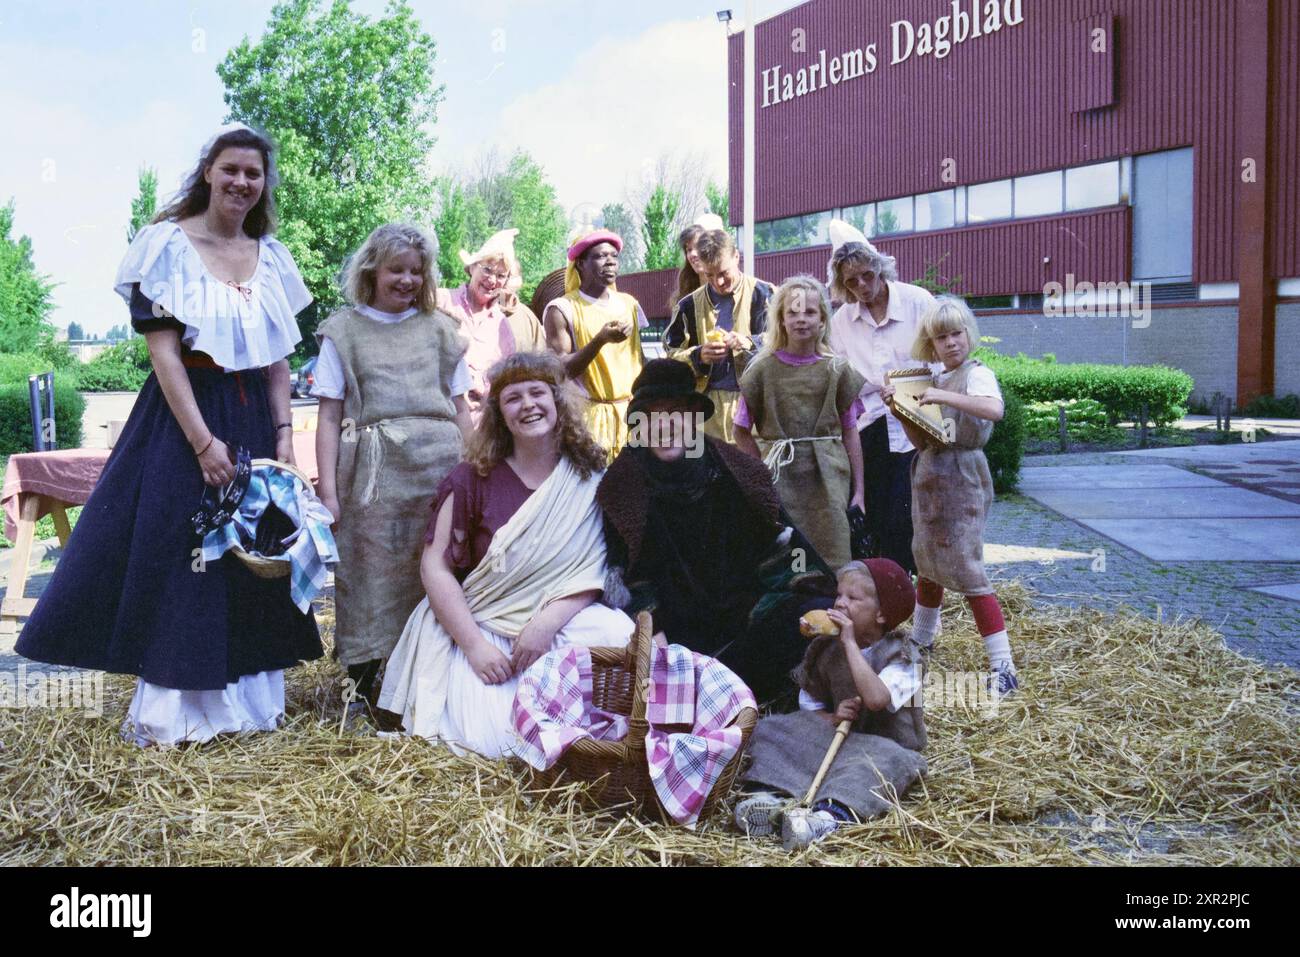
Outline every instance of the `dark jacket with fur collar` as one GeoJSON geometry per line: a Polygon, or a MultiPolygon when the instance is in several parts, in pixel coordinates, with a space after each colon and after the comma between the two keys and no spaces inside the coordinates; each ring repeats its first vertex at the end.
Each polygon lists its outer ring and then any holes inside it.
{"type": "Polygon", "coordinates": [[[785,515],[767,467],[760,461],[710,437],[704,437],[714,461],[712,529],[701,528],[698,538],[678,533],[667,546],[662,528],[647,535],[652,496],[643,461],[644,450],[625,449],[608,469],[596,494],[604,514],[609,572],[605,601],[629,611],[656,610],[656,626],[665,621],[669,639],[710,655],[724,640],[733,640],[752,628],[779,627],[774,620],[799,614],[792,609],[811,596],[835,595],[835,577],[785,515]],[[710,579],[710,585],[694,604],[683,595],[682,583],[710,579]],[[673,634],[672,623],[677,622],[679,634],[673,634]],[[659,548],[647,547],[653,537],[659,548]]]}
{"type": "MultiPolygon", "coordinates": [[[[609,467],[598,488],[597,501],[601,507],[608,527],[612,525],[625,548],[620,555],[610,554],[610,566],[625,568],[635,566],[640,556],[648,512],[649,489],[643,467],[635,454],[628,450],[619,455],[609,467]]],[[[709,436],[703,438],[752,509],[755,527],[768,526],[774,541],[787,523],[783,521],[779,499],[768,469],[761,461],[709,436]]]]}

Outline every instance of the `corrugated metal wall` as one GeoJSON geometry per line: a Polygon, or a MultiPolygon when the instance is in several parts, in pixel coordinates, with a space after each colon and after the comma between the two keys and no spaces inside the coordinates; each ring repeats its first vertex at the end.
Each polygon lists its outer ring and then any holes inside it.
{"type": "MultiPolygon", "coordinates": [[[[943,231],[879,241],[878,248],[898,258],[900,277],[907,281],[922,278],[928,263],[935,263],[940,276],[956,281],[954,289],[965,296],[1041,293],[1046,282],[1072,275],[1079,281],[1105,281],[1124,277],[1131,259],[1131,208],[1124,206],[1078,214],[943,231]]],[[[755,274],[774,283],[803,272],[826,282],[830,246],[758,255],[755,274]]],[[[667,318],[666,301],[676,287],[677,270],[664,270],[620,277],[618,288],[635,296],[652,319],[667,318]]]]}
{"type": "Polygon", "coordinates": [[[1272,38],[1274,43],[1272,69],[1274,80],[1276,122],[1273,129],[1272,158],[1269,164],[1270,196],[1274,219],[1273,256],[1273,275],[1280,277],[1300,277],[1300,5],[1291,0],[1277,4],[1272,38]]]}
{"type": "MultiPolygon", "coordinates": [[[[1197,282],[1227,281],[1235,278],[1234,215],[1240,161],[1233,150],[1234,3],[1229,0],[1023,0],[1025,23],[957,45],[943,61],[927,55],[891,66],[890,23],[904,18],[917,25],[951,12],[949,0],[814,0],[760,24],[757,35],[758,85],[757,218],[765,220],[945,188],[944,170],[952,169],[959,185],[1189,145],[1196,149],[1194,275],[1197,282]],[[762,69],[778,65],[789,71],[813,63],[822,48],[831,56],[876,42],[878,69],[866,76],[762,109],[762,69]],[[1072,52],[1088,35],[1075,26],[1082,18],[1114,16],[1116,105],[1072,114],[1072,52]],[[806,31],[806,52],[792,52],[796,28],[806,31]]],[[[1280,0],[1276,77],[1281,87],[1275,189],[1287,195],[1277,228],[1290,240],[1296,231],[1297,123],[1296,52],[1300,31],[1294,0],[1280,0]]],[[[733,222],[740,217],[741,36],[731,39],[731,170],[733,222]]],[[[1281,274],[1296,275],[1294,241],[1276,243],[1281,274]]],[[[972,268],[972,275],[999,267],[992,251],[972,268]]]]}

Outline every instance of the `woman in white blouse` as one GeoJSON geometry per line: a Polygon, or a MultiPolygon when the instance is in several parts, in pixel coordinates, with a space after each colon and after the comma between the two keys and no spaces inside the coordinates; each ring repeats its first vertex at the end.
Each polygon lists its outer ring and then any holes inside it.
{"type": "Polygon", "coordinates": [[[275,729],[284,712],[283,669],[323,654],[314,616],[299,611],[290,598],[288,579],[258,579],[232,555],[206,565],[198,555],[202,528],[196,516],[207,485],[210,504],[225,498],[225,487],[237,477],[236,452],[293,462],[288,357],[301,337],[296,317],[312,300],[287,249],[270,235],[275,228],[273,151],[269,140],[242,124],[231,124],[208,141],[176,200],[136,235],[118,271],[114,288],[129,305],[134,328],[146,336],[153,367],[41,601],[24,628],[16,651],[38,661],[137,675],[140,679],[123,728],[124,737],[142,745],[205,741],[220,733],[275,729]]]}

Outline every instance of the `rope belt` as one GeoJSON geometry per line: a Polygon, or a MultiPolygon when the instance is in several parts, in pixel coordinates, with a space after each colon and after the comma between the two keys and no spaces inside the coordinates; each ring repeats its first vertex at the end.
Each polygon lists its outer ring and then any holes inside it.
{"type": "Polygon", "coordinates": [[[763,459],[764,463],[771,471],[774,483],[779,479],[780,472],[783,467],[793,462],[795,453],[795,443],[825,441],[842,442],[842,436],[829,435],[782,439],[774,442],[763,459]]]}
{"type": "Polygon", "coordinates": [[[367,473],[367,478],[362,497],[363,504],[373,504],[378,498],[379,478],[383,468],[385,440],[399,446],[403,445],[410,435],[406,430],[389,419],[383,419],[364,427],[363,432],[374,435],[365,445],[363,454],[367,473]]]}

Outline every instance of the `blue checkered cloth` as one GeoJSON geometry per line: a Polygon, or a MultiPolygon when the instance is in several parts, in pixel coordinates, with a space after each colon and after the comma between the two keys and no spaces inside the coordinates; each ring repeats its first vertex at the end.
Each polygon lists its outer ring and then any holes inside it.
{"type": "Polygon", "coordinates": [[[252,470],[249,488],[232,520],[208,533],[201,544],[203,561],[215,561],[231,549],[249,551],[255,539],[257,523],[272,501],[296,526],[294,533],[281,541],[287,549],[282,555],[261,557],[290,564],[290,596],[300,611],[307,612],[311,602],[323,589],[329,572],[338,562],[338,549],[330,529],[332,517],[327,508],[302,481],[290,473],[269,466],[259,466],[252,470]]]}

